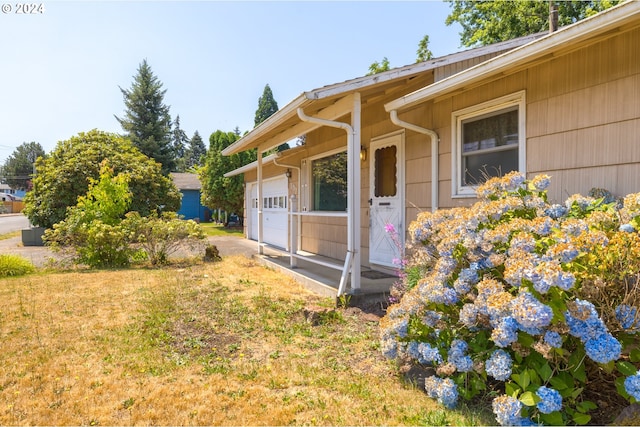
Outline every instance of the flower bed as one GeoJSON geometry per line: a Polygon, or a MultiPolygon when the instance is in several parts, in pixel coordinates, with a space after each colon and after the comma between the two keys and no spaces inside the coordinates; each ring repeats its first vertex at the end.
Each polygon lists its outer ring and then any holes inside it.
{"type": "Polygon", "coordinates": [[[452,408],[460,399],[491,398],[496,421],[502,425],[554,424],[588,424],[597,405],[590,398],[605,384],[625,399],[634,402],[640,398],[640,378],[635,363],[640,361],[636,332],[640,330],[638,279],[640,268],[640,193],[627,196],[622,207],[614,200],[576,195],[569,197],[564,205],[548,203],[546,195],[550,177],[538,176],[528,182],[522,174],[511,173],[503,177],[491,179],[477,189],[479,201],[471,207],[421,213],[409,228],[411,242],[403,266],[402,280],[392,295],[396,301],[381,321],[381,344],[385,356],[401,361],[435,367],[436,375],[425,380],[426,393],[452,408]]]}

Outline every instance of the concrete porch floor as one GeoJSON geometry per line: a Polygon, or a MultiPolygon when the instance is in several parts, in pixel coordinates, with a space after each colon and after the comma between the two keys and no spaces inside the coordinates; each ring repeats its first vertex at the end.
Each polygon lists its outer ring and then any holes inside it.
{"type": "MultiPolygon", "coordinates": [[[[273,268],[291,277],[304,287],[320,295],[338,299],[337,294],[341,276],[341,270],[329,267],[301,259],[297,259],[297,265],[294,269],[290,265],[290,256],[286,251],[270,246],[263,246],[263,255],[259,254],[257,241],[234,237],[209,238],[212,243],[217,245],[222,255],[237,253],[242,253],[249,257],[252,257],[266,266],[273,268]]],[[[350,305],[366,303],[386,302],[393,284],[399,278],[386,274],[381,275],[373,273],[373,276],[385,276],[378,278],[367,277],[372,270],[362,266],[361,285],[360,289],[351,289],[349,280],[346,291],[350,305]]],[[[324,257],[312,256],[318,258],[324,262],[343,263],[343,260],[332,260],[324,257]]]]}

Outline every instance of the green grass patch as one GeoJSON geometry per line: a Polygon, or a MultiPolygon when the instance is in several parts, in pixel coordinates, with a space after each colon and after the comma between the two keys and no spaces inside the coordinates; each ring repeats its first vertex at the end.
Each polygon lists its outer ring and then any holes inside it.
{"type": "Polygon", "coordinates": [[[9,277],[22,276],[31,273],[35,272],[35,266],[28,260],[20,256],[4,254],[0,256],[0,277],[9,277]]]}
{"type": "Polygon", "coordinates": [[[227,228],[222,224],[212,223],[200,223],[201,228],[202,228],[207,236],[230,236],[243,237],[243,230],[240,228],[227,228]]]}

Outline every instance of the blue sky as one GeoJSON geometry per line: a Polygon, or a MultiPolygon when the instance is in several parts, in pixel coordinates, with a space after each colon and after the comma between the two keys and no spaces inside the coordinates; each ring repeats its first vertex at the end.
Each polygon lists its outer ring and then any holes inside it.
{"type": "Polygon", "coordinates": [[[270,86],[280,108],[303,92],[365,75],[373,62],[388,58],[392,68],[415,63],[418,43],[427,33],[430,37],[430,49],[437,57],[461,50],[458,25],[448,27],[443,23],[450,10],[449,4],[438,1],[322,1],[252,1],[43,1],[44,13],[31,15],[15,14],[17,1],[3,0],[13,10],[0,16],[0,164],[23,142],[36,141],[49,153],[57,143],[81,132],[93,129],[115,132],[123,131],[114,116],[123,116],[124,104],[119,87],[129,88],[140,63],[145,57],[166,90],[165,101],[173,118],[180,114],[181,126],[190,138],[197,129],[205,140],[216,130],[232,131],[236,126],[243,132],[252,128],[257,104],[266,84],[270,86]]]}

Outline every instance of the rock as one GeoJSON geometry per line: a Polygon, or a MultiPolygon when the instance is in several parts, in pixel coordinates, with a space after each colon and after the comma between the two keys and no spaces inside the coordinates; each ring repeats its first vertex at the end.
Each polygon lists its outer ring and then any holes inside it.
{"type": "Polygon", "coordinates": [[[640,425],[640,403],[634,403],[624,409],[615,419],[612,424],[618,426],[636,426],[640,425]]]}

